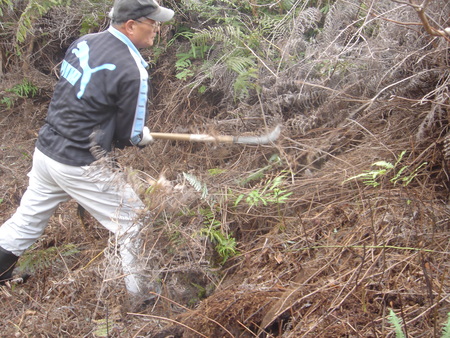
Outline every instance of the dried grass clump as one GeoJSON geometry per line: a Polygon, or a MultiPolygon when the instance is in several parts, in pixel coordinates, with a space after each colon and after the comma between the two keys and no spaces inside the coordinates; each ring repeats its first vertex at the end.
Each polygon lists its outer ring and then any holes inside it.
{"type": "MultiPolygon", "coordinates": [[[[410,335],[418,336],[426,332],[438,332],[447,318],[449,285],[446,278],[448,266],[448,209],[445,203],[440,203],[440,185],[430,185],[433,173],[423,174],[417,181],[429,183],[427,187],[420,184],[407,187],[389,187],[376,189],[364,186],[355,189],[341,184],[344,177],[340,164],[332,169],[329,162],[317,175],[300,181],[291,189],[297,193],[289,210],[283,209],[283,218],[275,218],[268,210],[236,215],[241,221],[241,231],[249,231],[257,237],[251,240],[245,235],[245,243],[240,256],[230,261],[226,278],[217,290],[194,310],[177,317],[180,322],[208,336],[250,336],[259,334],[270,336],[298,337],[312,334],[323,337],[349,335],[385,336],[391,331],[387,322],[388,309],[392,309],[400,314],[410,335]]],[[[196,337],[185,329],[183,337],[196,337]]]]}
{"type": "MultiPolygon", "coordinates": [[[[225,267],[226,277],[216,285],[216,290],[193,311],[174,312],[170,322],[176,324],[161,332],[182,332],[183,337],[196,337],[197,332],[210,336],[270,336],[297,337],[313,335],[323,337],[350,335],[385,336],[392,332],[388,319],[389,310],[393,309],[402,319],[409,335],[416,336],[433,332],[438,335],[447,318],[449,285],[445,278],[448,267],[448,169],[444,164],[443,141],[438,130],[427,140],[417,141],[414,134],[420,127],[425,113],[421,107],[413,106],[402,100],[391,100],[372,107],[369,113],[358,116],[334,127],[318,128],[301,135],[285,128],[277,149],[284,163],[267,170],[264,177],[276,176],[281,167],[290,170],[287,189],[293,193],[286,204],[233,209],[222,204],[221,209],[228,227],[241,243],[239,256],[229,260],[225,267]],[[394,173],[379,180],[379,187],[369,186],[358,180],[345,181],[351,177],[370,169],[372,163],[382,160],[394,163],[405,149],[406,153],[396,170],[406,166],[404,175],[415,174],[407,186],[390,181],[394,173]]],[[[237,149],[225,145],[228,154],[235,154],[226,161],[217,161],[206,155],[211,149],[206,146],[179,145],[175,151],[182,154],[189,148],[191,161],[199,166],[192,169],[208,185],[210,193],[216,196],[227,190],[247,194],[265,183],[260,179],[244,185],[237,184],[266,165],[275,149],[266,147],[237,149]],[[209,177],[204,170],[216,165],[227,170],[219,176],[209,177]]],[[[194,227],[198,226],[190,219],[186,221],[194,227]]],[[[223,147],[216,145],[215,154],[223,147]]]]}

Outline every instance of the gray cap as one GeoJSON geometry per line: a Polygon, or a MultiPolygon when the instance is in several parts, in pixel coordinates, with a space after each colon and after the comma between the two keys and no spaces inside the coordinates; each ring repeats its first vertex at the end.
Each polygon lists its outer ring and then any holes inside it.
{"type": "Polygon", "coordinates": [[[154,0],[115,0],[113,9],[111,10],[110,15],[113,21],[117,23],[124,22],[131,20],[135,20],[142,17],[146,17],[153,20],[157,21],[162,22],[168,21],[172,19],[174,15],[174,11],[170,9],[161,6],[154,0]]]}

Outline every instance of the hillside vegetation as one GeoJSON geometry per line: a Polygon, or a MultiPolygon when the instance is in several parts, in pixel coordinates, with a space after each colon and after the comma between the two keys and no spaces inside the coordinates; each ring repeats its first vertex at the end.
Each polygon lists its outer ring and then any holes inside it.
{"type": "MultiPolygon", "coordinates": [[[[145,149],[127,149],[113,153],[123,170],[149,208],[142,236],[149,281],[162,283],[162,294],[153,306],[133,309],[127,301],[113,239],[105,229],[72,201],[63,204],[52,218],[44,235],[20,260],[16,276],[30,275],[23,284],[18,280],[0,289],[1,336],[12,337],[450,337],[449,189],[449,81],[450,3],[445,0],[280,0],[223,1],[167,0],[160,2],[176,11],[175,21],[163,25],[155,47],[142,53],[149,62],[152,85],[149,127],[156,132],[244,136],[266,135],[279,125],[282,135],[271,145],[250,145],[159,140],[145,149]]],[[[6,221],[13,214],[25,189],[38,129],[42,125],[65,50],[79,35],[106,29],[109,24],[107,14],[113,1],[0,0],[1,31],[0,86],[0,222],[6,221]]]]}

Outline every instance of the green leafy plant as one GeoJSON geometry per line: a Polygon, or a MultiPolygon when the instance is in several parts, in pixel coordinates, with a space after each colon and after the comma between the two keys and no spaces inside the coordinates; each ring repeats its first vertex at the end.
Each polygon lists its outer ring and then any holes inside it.
{"type": "Polygon", "coordinates": [[[394,168],[394,166],[390,163],[383,161],[379,161],[374,163],[371,165],[379,168],[368,171],[365,171],[362,173],[352,177],[351,177],[343,182],[345,182],[356,179],[358,179],[362,180],[364,184],[375,187],[379,186],[381,184],[376,180],[380,177],[386,175],[388,171],[394,168]]]}
{"type": "Polygon", "coordinates": [[[30,250],[25,253],[20,259],[18,269],[21,271],[26,271],[33,272],[37,270],[47,268],[53,265],[55,261],[57,261],[63,257],[73,256],[79,252],[78,248],[73,244],[68,244],[58,247],[50,247],[45,249],[35,250],[30,250]]]}
{"type": "Polygon", "coordinates": [[[374,187],[380,186],[382,184],[380,182],[381,178],[386,177],[390,174],[393,174],[389,181],[394,184],[400,183],[404,186],[409,185],[413,179],[417,176],[418,171],[428,163],[424,162],[416,168],[413,172],[408,175],[407,170],[410,166],[403,166],[399,168],[401,162],[406,152],[407,151],[403,151],[398,157],[395,163],[384,161],[380,161],[374,162],[371,166],[377,169],[367,170],[360,174],[351,177],[343,181],[343,183],[347,182],[351,180],[362,180],[364,184],[374,187]]]}
{"type": "Polygon", "coordinates": [[[393,327],[395,331],[396,338],[405,338],[405,336],[402,329],[402,322],[401,320],[395,313],[391,308],[390,311],[388,321],[390,322],[393,327]]]}
{"type": "Polygon", "coordinates": [[[446,315],[448,316],[447,321],[444,325],[442,332],[442,337],[440,338],[450,338],[450,312],[446,315]]]}
{"type": "Polygon", "coordinates": [[[22,13],[19,19],[16,32],[16,40],[19,42],[24,42],[27,36],[29,31],[31,31],[33,22],[44,15],[52,8],[56,6],[66,5],[70,5],[70,0],[28,0],[27,5],[25,9],[22,13]]]}
{"type": "MultiPolygon", "coordinates": [[[[243,100],[250,96],[251,91],[260,89],[257,81],[259,74],[258,67],[263,64],[262,60],[268,53],[261,48],[262,42],[267,42],[280,19],[279,11],[275,9],[279,6],[257,6],[247,1],[231,0],[223,1],[193,1],[185,3],[187,11],[196,15],[209,23],[201,28],[187,34],[183,32],[173,38],[187,38],[191,46],[189,51],[183,51],[177,54],[178,60],[177,65],[177,78],[185,80],[195,76],[195,81],[193,85],[199,87],[199,92],[205,92],[210,80],[218,76],[226,78],[226,83],[230,82],[235,100],[243,100]],[[200,61],[194,64],[193,59],[200,61]]],[[[280,5],[280,9],[289,10],[292,6],[292,0],[285,0],[280,5]]],[[[268,48],[280,53],[271,43],[267,43],[268,48]]]]}
{"type": "Polygon", "coordinates": [[[92,32],[100,26],[99,22],[98,17],[92,14],[86,14],[83,18],[81,25],[80,31],[80,35],[84,35],[92,32]]]}
{"type": "Polygon", "coordinates": [[[5,105],[7,108],[8,109],[12,108],[14,105],[15,100],[10,97],[6,96],[5,95],[2,99],[1,97],[0,103],[1,105],[5,105]]]}
{"type": "MultiPolygon", "coordinates": [[[[200,231],[200,235],[206,236],[215,246],[216,251],[222,259],[221,265],[223,264],[231,257],[237,254],[236,246],[237,246],[236,240],[228,234],[223,231],[221,222],[216,217],[214,210],[211,208],[200,209],[200,213],[204,218],[203,227],[200,231]]],[[[196,176],[187,173],[183,173],[183,176],[196,191],[201,193],[201,198],[206,200],[209,196],[207,186],[199,180],[196,176]]]]}
{"type": "Polygon", "coordinates": [[[188,173],[183,172],[183,175],[184,177],[190,185],[194,186],[193,187],[196,191],[201,193],[201,197],[202,199],[206,199],[208,196],[208,190],[206,184],[202,183],[196,176],[188,173]]]}
{"type": "MultiPolygon", "coordinates": [[[[200,234],[207,237],[215,246],[216,251],[222,259],[222,264],[226,262],[231,257],[237,254],[236,246],[237,244],[235,239],[223,231],[221,222],[216,217],[212,207],[204,209],[200,209],[200,213],[204,218],[203,227],[200,231],[200,234]]],[[[201,198],[205,200],[209,197],[207,186],[199,180],[196,176],[184,172],[183,175],[186,180],[196,191],[201,193],[201,198]]]]}
{"type": "Polygon", "coordinates": [[[206,295],[207,291],[206,288],[196,283],[192,282],[191,281],[191,285],[197,289],[197,295],[198,299],[204,299],[206,295]]]}
{"type": "Polygon", "coordinates": [[[203,227],[200,232],[200,234],[207,237],[215,246],[216,251],[222,259],[221,265],[223,264],[231,257],[235,256],[237,253],[236,245],[237,246],[236,240],[227,233],[223,232],[221,223],[215,216],[214,212],[210,209],[202,209],[200,212],[205,219],[203,223],[203,227]]]}
{"type": "MultiPolygon", "coordinates": [[[[389,314],[388,320],[389,322],[392,326],[394,330],[396,338],[405,338],[405,335],[403,331],[402,326],[403,325],[401,320],[395,313],[392,309],[390,309],[389,314]]],[[[447,321],[444,325],[442,332],[441,338],[450,338],[450,313],[448,313],[447,316],[447,321]]]]}
{"type": "Polygon", "coordinates": [[[29,79],[23,79],[21,83],[17,84],[10,88],[5,90],[5,95],[0,99],[0,103],[8,108],[8,109],[13,107],[19,97],[22,98],[33,98],[37,96],[39,92],[39,88],[33,84],[29,79]]]}
{"type": "Polygon", "coordinates": [[[231,0],[211,1],[190,1],[185,3],[187,12],[193,13],[204,22],[201,29],[197,29],[189,40],[192,46],[211,46],[203,59],[203,65],[197,67],[194,72],[195,86],[205,86],[219,77],[226,86],[233,89],[232,95],[236,101],[244,101],[261,90],[260,81],[260,76],[268,72],[277,77],[278,72],[305,56],[300,52],[286,54],[277,42],[288,37],[292,38],[296,35],[300,38],[312,40],[319,31],[320,19],[317,10],[311,7],[319,6],[323,13],[327,13],[331,5],[330,1],[306,1],[284,0],[276,2],[266,1],[253,2],[237,0],[231,0]],[[302,30],[295,30],[293,35],[293,28],[301,26],[302,30]]]}
{"type": "Polygon", "coordinates": [[[94,320],[95,324],[96,322],[96,327],[94,332],[93,333],[95,337],[110,337],[111,330],[114,328],[115,324],[114,320],[107,318],[104,319],[94,320]]]}
{"type": "MultiPolygon", "coordinates": [[[[93,31],[106,17],[105,5],[109,7],[104,0],[90,0],[85,6],[83,2],[73,2],[69,0],[26,0],[20,1],[0,0],[0,33],[5,40],[2,46],[3,64],[6,71],[12,70],[13,65],[20,64],[25,73],[32,67],[41,67],[48,62],[49,53],[55,53],[50,46],[54,41],[59,41],[61,48],[72,38],[72,23],[78,24],[81,32],[93,31]],[[64,12],[69,14],[67,18],[70,22],[72,13],[74,18],[80,18],[79,22],[65,23],[59,28],[55,27],[47,30],[47,24],[64,12]],[[96,10],[101,6],[102,10],[96,10]],[[40,60],[43,56],[44,60],[40,60]]],[[[2,104],[9,104],[5,100],[2,104]]]]}
{"type": "MultiPolygon", "coordinates": [[[[177,59],[175,63],[175,68],[177,71],[176,77],[181,80],[185,81],[189,78],[195,74],[193,64],[193,60],[200,58],[204,58],[205,53],[211,48],[206,45],[196,46],[198,45],[191,44],[189,50],[182,52],[176,54],[177,59]]],[[[185,39],[189,40],[195,35],[192,31],[183,27],[181,27],[180,31],[176,33],[172,39],[167,43],[167,47],[171,46],[178,39],[185,39]]]]}
{"type": "Polygon", "coordinates": [[[292,192],[287,192],[287,190],[282,188],[285,183],[286,177],[285,175],[281,175],[267,181],[262,188],[252,190],[252,191],[246,194],[240,194],[236,199],[234,203],[235,207],[243,201],[250,207],[261,205],[261,204],[265,206],[269,204],[279,204],[286,203],[288,199],[292,194],[292,192]]]}
{"type": "Polygon", "coordinates": [[[175,67],[178,72],[176,75],[177,78],[181,80],[186,80],[195,74],[193,64],[193,60],[200,58],[203,58],[204,54],[208,51],[210,47],[206,45],[198,46],[191,44],[191,48],[188,52],[180,53],[176,54],[177,60],[175,63],[175,67]]]}
{"type": "Polygon", "coordinates": [[[20,97],[24,97],[23,98],[27,97],[32,98],[36,96],[39,92],[39,88],[33,84],[30,80],[26,79],[23,79],[21,83],[15,85],[11,88],[6,91],[12,93],[13,93],[20,97]]]}
{"type": "Polygon", "coordinates": [[[215,49],[223,52],[218,60],[211,59],[204,63],[201,69],[205,74],[209,73],[213,66],[222,66],[235,75],[235,79],[233,84],[234,94],[236,99],[245,99],[249,94],[249,90],[253,89],[258,90],[259,88],[255,81],[258,77],[258,65],[257,58],[254,53],[251,46],[258,44],[257,39],[253,42],[252,32],[248,31],[244,33],[239,26],[235,24],[230,25],[209,27],[195,33],[190,40],[192,45],[203,50],[209,44],[213,45],[215,49]]]}
{"type": "Polygon", "coordinates": [[[259,169],[258,170],[239,182],[239,185],[243,186],[250,182],[262,179],[267,171],[271,169],[275,166],[281,164],[281,160],[278,154],[274,154],[270,157],[268,165],[267,165],[259,169]]]}
{"type": "Polygon", "coordinates": [[[227,171],[226,169],[216,168],[211,168],[213,169],[208,169],[208,171],[209,175],[214,176],[222,174],[226,172],[227,171]]]}
{"type": "Polygon", "coordinates": [[[13,4],[13,1],[9,0],[0,0],[0,17],[3,16],[3,9],[8,7],[12,8],[13,4]]]}

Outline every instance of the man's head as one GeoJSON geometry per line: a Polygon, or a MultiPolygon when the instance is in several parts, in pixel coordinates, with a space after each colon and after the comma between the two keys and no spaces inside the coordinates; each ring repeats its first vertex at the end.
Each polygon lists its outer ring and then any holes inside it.
{"type": "Polygon", "coordinates": [[[159,23],[171,20],[174,14],[173,10],[161,6],[154,0],[115,0],[113,9],[111,10],[110,15],[112,21],[112,25],[126,35],[133,43],[138,48],[145,48],[153,45],[153,41],[159,29],[159,23]]]}

